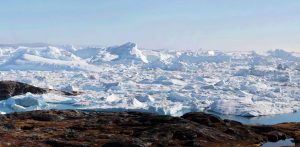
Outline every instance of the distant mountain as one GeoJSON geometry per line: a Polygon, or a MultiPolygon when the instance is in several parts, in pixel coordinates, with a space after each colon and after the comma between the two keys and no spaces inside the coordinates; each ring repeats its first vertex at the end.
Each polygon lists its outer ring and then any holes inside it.
{"type": "Polygon", "coordinates": [[[11,47],[16,48],[21,46],[28,47],[35,47],[33,48],[40,47],[51,46],[51,44],[45,43],[20,43],[18,44],[0,44],[0,47],[11,47]]]}

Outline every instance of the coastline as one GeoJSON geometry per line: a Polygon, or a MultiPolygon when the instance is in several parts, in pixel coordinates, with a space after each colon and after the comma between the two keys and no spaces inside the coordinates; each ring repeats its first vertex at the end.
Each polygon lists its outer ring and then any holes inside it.
{"type": "Polygon", "coordinates": [[[296,128],[300,128],[300,123],[285,123],[273,125],[245,125],[236,121],[228,120],[223,120],[211,114],[207,114],[202,112],[195,112],[187,113],[180,117],[174,117],[166,115],[159,115],[151,113],[139,112],[109,112],[70,110],[37,110],[39,111],[21,112],[17,112],[9,114],[0,115],[0,135],[1,133],[0,144],[3,146],[71,146],[259,146],[268,141],[275,142],[282,139],[293,138],[296,144],[300,142],[300,131],[296,128]]]}

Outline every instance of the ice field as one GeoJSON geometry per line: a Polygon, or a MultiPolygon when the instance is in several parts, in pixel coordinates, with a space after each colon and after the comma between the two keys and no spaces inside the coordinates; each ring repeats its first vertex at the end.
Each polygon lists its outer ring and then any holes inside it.
{"type": "Polygon", "coordinates": [[[196,51],[176,51],[141,49],[134,43],[127,43],[119,46],[105,47],[84,47],[40,45],[0,45],[0,80],[14,80],[40,87],[57,89],[83,91],[80,96],[63,96],[52,93],[37,95],[29,94],[12,97],[6,100],[0,101],[0,113],[46,109],[94,109],[108,111],[137,110],[177,116],[192,111],[212,111],[223,114],[230,114],[244,116],[256,116],[278,114],[293,112],[300,110],[300,54],[277,49],[262,53],[250,52],[225,52],[200,50],[196,51]]]}

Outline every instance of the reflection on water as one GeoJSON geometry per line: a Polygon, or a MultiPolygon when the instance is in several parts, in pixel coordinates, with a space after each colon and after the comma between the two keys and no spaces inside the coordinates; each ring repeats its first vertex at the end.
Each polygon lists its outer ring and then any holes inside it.
{"type": "Polygon", "coordinates": [[[290,146],[295,146],[295,143],[293,143],[293,139],[291,138],[289,138],[289,139],[277,141],[278,142],[268,142],[262,145],[261,147],[275,147],[290,146]]]}
{"type": "MultiPolygon", "coordinates": [[[[232,115],[225,115],[212,112],[206,112],[208,113],[216,115],[222,118],[223,119],[228,119],[238,121],[244,124],[262,124],[269,125],[281,123],[286,122],[300,122],[300,112],[289,113],[287,114],[273,115],[269,116],[251,117],[244,117],[232,115]]],[[[291,146],[295,146],[295,143],[294,143],[292,138],[289,138],[289,139],[277,141],[278,142],[268,142],[262,145],[262,147],[272,147],[291,146]]]]}
{"type": "Polygon", "coordinates": [[[208,113],[216,115],[222,118],[223,119],[228,119],[238,121],[244,124],[264,124],[268,125],[281,123],[286,122],[300,122],[300,113],[299,111],[297,112],[284,114],[274,115],[267,116],[251,117],[244,117],[232,115],[225,115],[212,112],[206,112],[208,113]]]}

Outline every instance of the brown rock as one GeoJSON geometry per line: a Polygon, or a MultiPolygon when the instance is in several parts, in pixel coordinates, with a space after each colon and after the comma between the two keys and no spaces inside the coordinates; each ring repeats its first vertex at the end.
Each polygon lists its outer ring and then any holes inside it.
{"type": "Polygon", "coordinates": [[[18,95],[26,94],[28,92],[35,94],[42,94],[47,92],[47,90],[23,83],[14,81],[0,81],[0,100],[4,100],[10,97],[18,95]]]}
{"type": "Polygon", "coordinates": [[[271,126],[247,126],[237,122],[228,120],[223,120],[217,117],[203,113],[188,113],[181,117],[163,116],[149,113],[133,112],[85,112],[73,110],[50,110],[48,111],[39,111],[15,113],[4,115],[2,121],[0,121],[0,133],[1,135],[0,142],[9,142],[11,146],[103,146],[134,146],[138,147],[151,146],[255,146],[264,142],[268,139],[275,141],[289,136],[279,129],[271,126]],[[264,131],[258,131],[259,127],[264,131]]]}
{"type": "MultiPolygon", "coordinates": [[[[9,98],[10,97],[14,97],[12,96],[27,94],[25,93],[29,92],[33,94],[43,94],[49,92],[53,92],[64,95],[70,96],[74,96],[82,94],[82,92],[77,91],[67,92],[58,90],[54,90],[50,89],[36,87],[31,85],[19,82],[13,81],[0,81],[0,100],[5,100],[9,98]]],[[[16,101],[17,103],[19,102],[17,101],[16,101]]]]}

